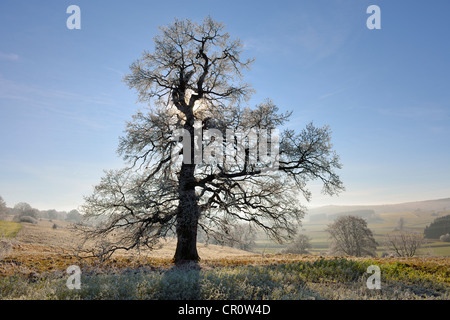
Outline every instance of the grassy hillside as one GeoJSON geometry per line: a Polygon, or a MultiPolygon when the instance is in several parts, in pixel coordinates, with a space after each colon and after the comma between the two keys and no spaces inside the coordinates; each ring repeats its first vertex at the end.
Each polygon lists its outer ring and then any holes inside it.
{"type": "MultiPolygon", "coordinates": [[[[341,299],[431,299],[448,300],[450,296],[450,258],[377,258],[373,259],[333,257],[324,257],[317,255],[300,255],[256,254],[225,247],[198,245],[202,259],[200,263],[179,267],[174,266],[171,261],[174,250],[174,242],[168,241],[157,251],[145,254],[119,254],[104,262],[91,259],[77,259],[69,250],[76,239],[65,222],[57,222],[58,228],[52,228],[53,222],[43,220],[36,225],[25,223],[13,242],[13,250],[0,261],[0,299],[191,299],[245,299],[295,300],[300,299],[328,300],[341,299]],[[81,270],[81,290],[70,290],[66,285],[69,275],[65,272],[69,265],[78,265],[81,270]],[[381,290],[369,289],[367,285],[369,274],[366,269],[371,265],[378,265],[381,271],[381,290]]],[[[304,226],[315,237],[314,244],[319,244],[323,242],[322,225],[304,226]]]]}
{"type": "Polygon", "coordinates": [[[12,238],[16,237],[17,233],[21,230],[22,226],[21,224],[15,222],[9,221],[0,221],[0,237],[12,238]]]}
{"type": "Polygon", "coordinates": [[[351,211],[366,210],[372,210],[376,213],[387,213],[410,212],[431,212],[450,211],[450,198],[445,198],[447,199],[442,199],[412,202],[392,204],[372,205],[342,205],[340,206],[332,205],[308,209],[310,215],[325,214],[329,215],[341,212],[351,211]]]}
{"type": "MultiPolygon", "coordinates": [[[[15,238],[17,245],[11,255],[15,257],[38,256],[46,256],[51,255],[75,253],[81,240],[80,236],[73,231],[70,227],[71,223],[64,221],[41,219],[38,224],[22,223],[21,224],[13,223],[21,228],[20,232],[15,234],[15,238]],[[52,226],[56,224],[56,229],[52,226]]],[[[226,256],[230,257],[246,255],[251,255],[252,253],[234,248],[225,247],[216,245],[197,244],[200,255],[206,259],[216,257],[218,258],[226,256]]],[[[162,240],[159,247],[153,251],[145,250],[140,251],[141,256],[155,257],[165,259],[171,259],[175,251],[176,243],[174,239],[162,240]]],[[[126,256],[134,256],[138,253],[134,251],[132,252],[120,252],[119,255],[126,256]]],[[[14,228],[9,228],[10,233],[14,228]]],[[[5,226],[10,225],[5,222],[5,226]]]]}

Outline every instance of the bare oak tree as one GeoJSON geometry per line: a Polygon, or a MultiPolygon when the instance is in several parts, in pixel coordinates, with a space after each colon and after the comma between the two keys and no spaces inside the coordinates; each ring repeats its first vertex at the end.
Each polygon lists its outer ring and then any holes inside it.
{"type": "Polygon", "coordinates": [[[162,28],[154,40],[154,52],[146,52],[130,66],[131,72],[123,78],[129,87],[136,90],[139,101],[150,105],[145,111],[139,111],[126,126],[126,135],[120,139],[118,151],[130,165],[122,170],[108,171],[92,194],[86,198],[83,212],[87,218],[97,221],[96,228],[85,228],[87,238],[99,240],[100,254],[108,256],[118,249],[136,249],[155,246],[160,238],[176,234],[177,244],[174,262],[199,260],[197,249],[197,233],[200,227],[209,237],[222,238],[240,221],[263,230],[272,238],[278,241],[291,240],[304,214],[304,208],[300,203],[300,194],[309,201],[311,195],[306,185],[309,180],[318,179],[323,183],[323,192],[332,196],[343,190],[342,182],[334,170],[341,168],[338,157],[332,149],[329,127],[318,128],[310,124],[300,132],[285,129],[278,137],[275,130],[289,120],[290,113],[281,113],[270,99],[252,108],[245,105],[253,91],[249,85],[242,82],[243,72],[249,68],[253,60],[241,58],[243,45],[238,39],[232,40],[222,24],[208,17],[201,24],[182,19],[162,28]],[[266,137],[266,149],[262,149],[256,158],[252,156],[253,146],[249,142],[241,143],[237,135],[228,135],[226,130],[252,132],[260,138],[266,137]],[[269,152],[276,153],[276,166],[268,165],[264,158],[269,152]],[[234,153],[222,152],[229,147],[234,153]]]}
{"type": "Polygon", "coordinates": [[[371,230],[367,227],[367,223],[363,218],[350,215],[342,216],[336,219],[335,222],[330,225],[327,230],[330,234],[331,241],[330,250],[330,254],[335,255],[347,255],[359,257],[366,256],[375,256],[375,252],[377,244],[374,238],[371,230]]]}

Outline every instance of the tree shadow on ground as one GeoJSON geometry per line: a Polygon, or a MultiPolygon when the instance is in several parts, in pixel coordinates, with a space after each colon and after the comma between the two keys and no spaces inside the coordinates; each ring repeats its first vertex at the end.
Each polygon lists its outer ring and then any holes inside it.
{"type": "Polygon", "coordinates": [[[160,283],[161,287],[160,295],[159,299],[180,300],[197,300],[201,299],[201,290],[200,277],[201,267],[198,262],[188,261],[184,261],[174,265],[169,269],[165,271],[160,283]]]}

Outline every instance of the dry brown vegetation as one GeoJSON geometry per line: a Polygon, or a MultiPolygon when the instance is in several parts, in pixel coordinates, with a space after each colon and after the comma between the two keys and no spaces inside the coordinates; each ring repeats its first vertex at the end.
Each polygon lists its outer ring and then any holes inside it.
{"type": "MultiPolygon", "coordinates": [[[[75,264],[89,268],[103,269],[114,268],[139,268],[143,267],[154,268],[163,268],[172,266],[172,259],[176,245],[175,240],[162,241],[160,248],[152,251],[130,252],[117,252],[110,260],[101,262],[93,259],[79,259],[76,255],[76,249],[81,239],[77,235],[70,227],[70,223],[56,220],[57,228],[52,228],[54,222],[43,219],[36,225],[23,222],[22,229],[12,241],[12,249],[7,256],[0,261],[0,275],[23,274],[27,275],[48,272],[64,272],[68,266],[75,264]]],[[[320,255],[270,254],[261,254],[249,252],[233,248],[216,245],[199,243],[198,248],[201,258],[200,266],[204,268],[219,266],[256,265],[279,264],[297,262],[313,262],[325,257],[320,255]]],[[[399,262],[404,263],[413,268],[422,269],[425,264],[427,269],[445,269],[450,270],[450,257],[414,257],[412,258],[372,258],[371,260],[386,263],[394,263],[399,262]]],[[[345,257],[352,260],[364,260],[364,258],[345,257]]],[[[326,257],[330,259],[334,257],[326,257]]]]}
{"type": "MultiPolygon", "coordinates": [[[[71,228],[70,223],[56,220],[57,228],[53,228],[54,222],[43,219],[36,225],[23,222],[21,230],[12,241],[12,249],[7,256],[0,263],[0,275],[9,275],[13,273],[28,274],[55,271],[62,271],[74,263],[99,268],[99,261],[92,259],[77,259],[77,249],[82,239],[71,228]]],[[[171,265],[176,243],[174,239],[162,240],[160,247],[152,251],[146,250],[141,251],[119,252],[113,255],[111,259],[101,264],[105,267],[130,268],[143,266],[158,267],[171,265]]],[[[227,260],[243,261],[260,257],[260,255],[233,248],[201,243],[198,248],[203,263],[216,261],[227,265],[227,260]]]]}
{"type": "Polygon", "coordinates": [[[164,241],[159,249],[152,251],[115,253],[109,260],[105,261],[84,258],[80,260],[74,255],[79,239],[66,222],[56,222],[58,228],[53,228],[54,221],[41,220],[37,225],[22,223],[22,228],[14,239],[9,239],[12,248],[0,262],[0,299],[131,299],[145,300],[176,299],[194,299],[198,300],[225,299],[229,300],[254,299],[276,300],[281,299],[295,300],[302,299],[387,299],[391,300],[432,299],[448,300],[450,296],[450,257],[376,258],[335,257],[318,255],[271,254],[258,254],[221,246],[199,244],[198,249],[202,259],[199,264],[175,268],[172,259],[175,248],[175,240],[164,241]],[[366,287],[367,267],[374,264],[380,266],[382,272],[383,290],[370,290],[366,287]],[[69,290],[66,286],[67,268],[72,265],[78,265],[82,271],[82,290],[69,290]]]}

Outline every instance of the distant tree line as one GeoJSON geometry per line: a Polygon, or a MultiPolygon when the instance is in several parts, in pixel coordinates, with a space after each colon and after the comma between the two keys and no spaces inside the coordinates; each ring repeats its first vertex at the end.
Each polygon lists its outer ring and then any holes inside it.
{"type": "Polygon", "coordinates": [[[434,220],[430,225],[425,227],[424,233],[424,237],[430,239],[440,239],[440,237],[450,233],[450,215],[446,215],[446,216],[439,217],[434,220]]]}
{"type": "Polygon", "coordinates": [[[42,218],[45,219],[77,222],[81,222],[82,215],[75,209],[68,212],[66,211],[58,211],[54,209],[46,210],[41,210],[34,208],[29,204],[25,202],[20,202],[13,206],[15,207],[7,207],[5,202],[0,195],[0,220],[6,219],[8,215],[13,216],[13,221],[22,222],[37,223],[38,220],[42,218]]]}

